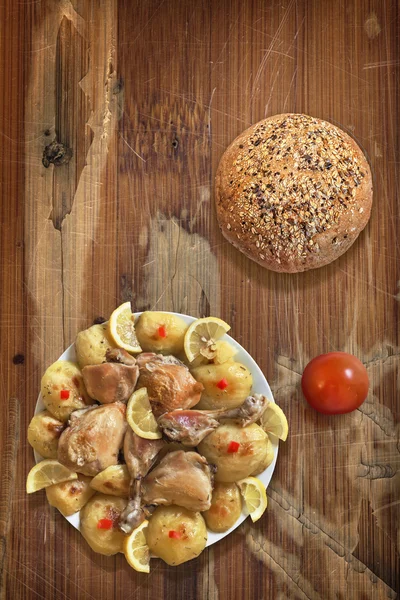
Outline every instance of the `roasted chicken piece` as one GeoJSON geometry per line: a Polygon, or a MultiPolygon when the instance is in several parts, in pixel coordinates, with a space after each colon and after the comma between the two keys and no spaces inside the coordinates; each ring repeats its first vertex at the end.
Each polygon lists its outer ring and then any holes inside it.
{"type": "Polygon", "coordinates": [[[127,425],[125,418],[125,404],[118,402],[102,406],[96,406],[76,411],[72,413],[68,426],[60,436],[58,448],[58,460],[72,470],[90,476],[94,476],[108,467],[118,463],[118,454],[122,444],[127,425]]]}
{"type": "MultiPolygon", "coordinates": [[[[215,416],[220,420],[228,419],[240,424],[244,427],[253,423],[254,423],[260,419],[267,406],[268,402],[267,397],[260,394],[255,394],[251,396],[248,396],[240,406],[232,409],[221,410],[219,416],[215,416]]],[[[207,411],[210,414],[214,411],[207,411]]]]}
{"type": "Polygon", "coordinates": [[[165,505],[175,504],[193,511],[204,511],[209,509],[211,505],[212,487],[212,470],[205,458],[195,452],[180,451],[168,453],[160,462],[144,479],[142,483],[142,492],[144,501],[148,504],[165,505]]]}
{"type": "Polygon", "coordinates": [[[137,361],[134,357],[129,354],[126,350],[118,348],[108,348],[106,352],[106,361],[112,363],[118,363],[123,364],[129,366],[135,366],[137,361]]]}
{"type": "Polygon", "coordinates": [[[146,387],[153,412],[156,417],[166,412],[179,408],[190,408],[194,406],[199,402],[202,390],[204,389],[203,385],[195,380],[186,366],[182,363],[173,357],[158,355],[153,355],[149,354],[146,358],[142,356],[139,362],[140,374],[138,385],[140,387],[146,387]]]}
{"type": "Polygon", "coordinates": [[[89,395],[103,404],[107,404],[119,401],[126,402],[134,391],[139,375],[139,369],[136,364],[136,360],[123,349],[109,348],[106,353],[106,358],[107,362],[101,364],[85,366],[82,370],[82,374],[86,389],[89,395]]]}
{"type": "Polygon", "coordinates": [[[152,352],[143,352],[137,356],[136,362],[140,368],[144,367],[148,362],[160,362],[164,364],[171,364],[185,366],[184,363],[174,356],[170,355],[157,354],[152,352]]]}
{"type": "Polygon", "coordinates": [[[219,426],[219,421],[209,413],[220,411],[183,410],[177,410],[163,414],[158,420],[158,424],[164,435],[172,441],[180,442],[186,446],[195,447],[210,433],[219,426]]]}
{"type": "Polygon", "coordinates": [[[148,472],[154,463],[159,452],[166,443],[161,439],[150,440],[142,438],[135,434],[129,426],[125,435],[123,448],[125,460],[131,477],[130,494],[130,499],[128,504],[120,516],[118,525],[121,531],[128,534],[139,525],[146,517],[146,511],[141,505],[141,480],[148,472]]]}
{"type": "Polygon", "coordinates": [[[233,409],[209,410],[176,410],[162,415],[158,420],[158,425],[162,429],[165,436],[171,440],[180,442],[184,445],[193,447],[198,445],[206,436],[219,426],[219,420],[228,419],[239,423],[244,427],[259,420],[267,405],[268,401],[266,397],[256,393],[254,396],[248,396],[242,405],[233,409]]]}

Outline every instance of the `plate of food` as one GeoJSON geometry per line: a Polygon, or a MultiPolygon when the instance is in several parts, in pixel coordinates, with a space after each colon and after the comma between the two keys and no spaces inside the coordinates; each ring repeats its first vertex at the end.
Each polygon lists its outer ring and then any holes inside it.
{"type": "Polygon", "coordinates": [[[94,551],[109,556],[123,551],[129,564],[138,571],[150,572],[150,557],[162,558],[168,565],[177,565],[197,557],[207,547],[228,535],[249,515],[254,522],[262,516],[267,506],[266,490],[276,465],[279,439],[286,440],[288,427],[284,413],[275,403],[266,378],[252,357],[238,342],[228,335],[229,325],[217,317],[196,318],[183,314],[149,311],[134,314],[128,301],[115,309],[108,321],[79,332],[75,341],[44,373],[34,415],[28,429],[28,440],[34,450],[36,464],[27,475],[27,493],[45,489],[47,498],[81,534],[94,551]]]}

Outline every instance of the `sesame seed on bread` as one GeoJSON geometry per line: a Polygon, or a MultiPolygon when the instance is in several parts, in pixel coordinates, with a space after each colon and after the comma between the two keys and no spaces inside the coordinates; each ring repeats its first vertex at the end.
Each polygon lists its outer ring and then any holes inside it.
{"type": "Polygon", "coordinates": [[[372,180],[369,165],[361,149],[350,136],[331,123],[302,114],[280,114],[261,121],[240,134],[223,154],[216,174],[216,207],[219,224],[223,235],[236,247],[250,258],[268,269],[281,272],[299,272],[329,264],[345,252],[354,242],[369,220],[372,202],[372,180]]]}

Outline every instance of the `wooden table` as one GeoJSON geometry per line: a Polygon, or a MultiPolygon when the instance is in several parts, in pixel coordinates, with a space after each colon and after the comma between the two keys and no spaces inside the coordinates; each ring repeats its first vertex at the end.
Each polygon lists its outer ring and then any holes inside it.
{"type": "Polygon", "coordinates": [[[399,588],[400,501],[399,406],[399,241],[399,7],[396,0],[58,0],[5,0],[1,7],[0,119],[1,213],[0,255],[1,457],[0,512],[2,599],[82,599],[345,600],[394,599],[399,588]],[[233,336],[253,355],[270,381],[277,401],[289,416],[291,436],[281,447],[277,467],[270,485],[268,513],[256,524],[248,522],[194,561],[174,569],[154,560],[150,577],[130,570],[122,555],[109,558],[94,554],[70,525],[46,503],[44,492],[27,498],[23,485],[34,456],[25,438],[44,370],[74,340],[75,334],[129,299],[136,309],[171,310],[196,315],[217,315],[231,323],[233,336]],[[372,165],[375,204],[369,225],[349,251],[328,267],[295,276],[265,271],[235,250],[219,233],[213,203],[215,169],[224,150],[237,134],[260,118],[283,112],[303,112],[333,121],[356,138],[372,165]],[[359,411],[330,419],[307,407],[298,386],[303,368],[312,357],[332,349],[356,353],[366,364],[371,382],[370,395],[359,411]],[[61,154],[47,152],[47,169],[42,162],[44,150],[55,140],[62,144],[61,154]]]}

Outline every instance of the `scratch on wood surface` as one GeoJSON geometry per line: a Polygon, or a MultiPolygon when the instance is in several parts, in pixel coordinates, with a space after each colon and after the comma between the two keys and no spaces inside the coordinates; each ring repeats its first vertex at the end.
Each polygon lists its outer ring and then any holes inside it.
{"type": "Polygon", "coordinates": [[[215,61],[211,70],[211,74],[212,74],[217,64],[219,64],[221,58],[228,44],[232,34],[236,29],[237,24],[240,22],[245,5],[244,3],[241,3],[241,9],[240,9],[236,20],[235,23],[231,23],[229,29],[228,35],[226,40],[222,47],[222,48],[215,61]]]}
{"type": "Polygon", "coordinates": [[[276,54],[284,57],[291,58],[289,59],[294,60],[294,57],[287,53],[278,51],[276,50],[270,50],[271,54],[276,54]]]}
{"type": "MultiPolygon", "coordinates": [[[[264,117],[267,117],[268,113],[269,106],[272,99],[275,86],[276,82],[279,77],[280,73],[280,69],[278,69],[276,74],[272,82],[269,97],[267,103],[264,110],[264,117]]],[[[252,101],[252,97],[250,101],[251,103],[252,101]]]]}
{"type": "Polygon", "coordinates": [[[136,42],[146,29],[147,27],[153,19],[158,12],[162,5],[164,4],[165,0],[161,0],[161,1],[152,13],[146,22],[143,24],[140,23],[139,32],[133,40],[129,42],[129,44],[133,44],[136,42]]]}
{"type": "Polygon", "coordinates": [[[391,507],[396,506],[400,504],[400,498],[399,500],[395,500],[389,503],[379,507],[373,510],[372,514],[375,515],[380,512],[386,510],[390,509],[391,507]]]}
{"type": "MultiPolygon", "coordinates": [[[[31,574],[32,578],[38,578],[44,585],[49,586],[59,597],[59,595],[66,600],[70,600],[68,596],[57,586],[51,583],[49,579],[45,577],[40,574],[37,569],[33,569],[29,567],[26,563],[24,564],[19,561],[13,560],[12,562],[16,564],[21,566],[28,574],[31,574]]],[[[28,584],[24,584],[30,589],[31,589],[28,584]]],[[[7,571],[7,574],[10,575],[10,571],[7,571]]],[[[63,572],[57,571],[61,574],[63,572]]]]}
{"type": "Polygon", "coordinates": [[[215,86],[212,91],[208,108],[208,126],[209,130],[208,131],[210,137],[211,135],[211,107],[214,94],[217,88],[215,86]]]}
{"type": "Polygon", "coordinates": [[[274,46],[280,35],[287,19],[293,6],[297,0],[291,0],[280,23],[270,44],[260,63],[253,82],[250,100],[252,102],[254,98],[257,89],[257,85],[260,79],[269,57],[273,50],[274,46]]]}
{"type": "Polygon", "coordinates": [[[283,106],[283,108],[282,112],[285,113],[287,104],[291,91],[296,79],[298,69],[297,65],[294,70],[293,74],[289,87],[283,106]]]}
{"type": "MultiPolygon", "coordinates": [[[[9,577],[13,579],[17,582],[17,586],[18,585],[22,584],[25,589],[29,591],[30,595],[32,593],[36,596],[42,600],[43,600],[43,596],[42,593],[37,592],[36,590],[27,583],[19,578],[13,573],[12,572],[7,570],[5,573],[9,577]]],[[[2,594],[0,598],[5,598],[5,600],[9,600],[2,594]]],[[[4,590],[6,589],[4,585],[4,590]]],[[[28,596],[25,597],[28,598],[28,596]]]]}
{"type": "Polygon", "coordinates": [[[368,63],[364,65],[363,70],[372,69],[387,67],[396,67],[400,66],[400,61],[398,60],[391,60],[387,61],[380,61],[373,63],[368,63]]]}
{"type": "MultiPolygon", "coordinates": [[[[240,122],[248,126],[252,125],[250,121],[242,119],[236,115],[225,112],[210,106],[198,101],[197,99],[194,99],[182,94],[175,93],[170,90],[164,88],[160,88],[160,92],[161,91],[170,95],[174,97],[180,98],[189,103],[196,104],[200,107],[204,109],[205,111],[210,110],[228,117],[240,122]]],[[[215,145],[214,137],[213,139],[213,145],[215,145]]],[[[149,115],[143,115],[148,117],[149,115]]]]}
{"type": "Polygon", "coordinates": [[[126,140],[123,136],[121,132],[120,135],[121,138],[131,151],[141,160],[145,163],[146,161],[143,157],[138,154],[126,140]]]}

